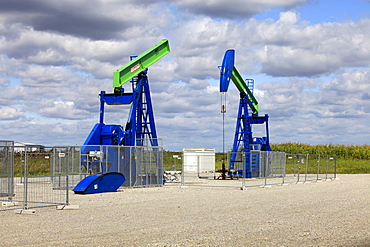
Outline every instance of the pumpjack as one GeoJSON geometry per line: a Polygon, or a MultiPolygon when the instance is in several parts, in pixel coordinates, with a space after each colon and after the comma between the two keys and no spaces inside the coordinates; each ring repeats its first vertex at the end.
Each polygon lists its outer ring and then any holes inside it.
{"type": "Polygon", "coordinates": [[[253,94],[254,83],[254,79],[247,79],[246,83],[235,66],[235,50],[227,50],[225,53],[220,71],[220,91],[222,94],[222,105],[221,111],[224,115],[226,111],[226,94],[231,79],[238,90],[240,95],[239,105],[234,139],[229,162],[229,169],[227,170],[223,167],[223,178],[226,179],[226,173],[232,178],[240,178],[244,177],[249,178],[254,177],[258,177],[260,170],[258,159],[258,151],[272,151],[269,143],[268,114],[262,116],[258,116],[259,111],[258,106],[258,102],[253,94]],[[253,137],[252,126],[255,124],[265,124],[266,133],[265,137],[253,137]]]}
{"type": "MultiPolygon", "coordinates": [[[[81,165],[93,170],[93,162],[90,160],[96,160],[100,161],[104,158],[106,162],[99,162],[97,171],[101,171],[96,178],[87,177],[83,180],[74,189],[75,193],[95,193],[93,189],[87,189],[98,180],[104,180],[101,176],[107,176],[108,173],[116,173],[120,170],[118,166],[118,162],[109,157],[105,151],[95,150],[100,146],[141,146],[145,145],[158,146],[158,142],[150,91],[147,73],[148,67],[170,52],[169,44],[168,40],[163,40],[137,57],[131,57],[131,61],[120,68],[113,73],[113,93],[100,92],[100,120],[95,125],[86,139],[81,149],[81,165]],[[105,105],[131,105],[128,121],[125,126],[117,125],[108,125],[104,123],[104,111],[105,105]],[[129,80],[132,84],[133,92],[125,92],[123,86],[129,80]]],[[[102,186],[115,190],[117,186],[109,184],[102,186]]],[[[125,179],[115,179],[120,182],[124,183],[125,179]]],[[[130,168],[130,172],[134,172],[130,168]]]]}

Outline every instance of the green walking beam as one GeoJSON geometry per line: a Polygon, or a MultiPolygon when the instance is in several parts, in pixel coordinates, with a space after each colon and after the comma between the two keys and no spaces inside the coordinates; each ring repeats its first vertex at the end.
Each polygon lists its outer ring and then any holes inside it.
{"type": "Polygon", "coordinates": [[[117,70],[113,74],[113,86],[115,91],[120,91],[123,84],[129,81],[134,77],[154,63],[170,52],[169,44],[168,40],[165,39],[132,60],[117,70]]]}

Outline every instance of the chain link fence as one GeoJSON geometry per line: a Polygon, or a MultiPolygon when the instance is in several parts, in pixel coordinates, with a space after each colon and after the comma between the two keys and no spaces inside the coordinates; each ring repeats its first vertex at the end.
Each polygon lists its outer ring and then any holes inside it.
{"type": "MultiPolygon", "coordinates": [[[[0,210],[19,209],[27,210],[33,208],[56,206],[69,204],[68,193],[68,186],[63,189],[56,188],[58,176],[53,174],[52,166],[63,166],[65,171],[64,174],[59,174],[59,182],[63,182],[64,185],[68,185],[68,167],[64,167],[65,165],[68,158],[68,153],[62,158],[56,155],[55,148],[49,148],[37,146],[31,146],[17,147],[15,152],[13,147],[13,152],[7,152],[7,159],[11,159],[12,161],[1,165],[6,165],[10,171],[7,175],[12,178],[9,187],[7,195],[2,196],[0,199],[2,203],[0,210]]],[[[3,170],[0,174],[4,175],[3,170]]]]}
{"type": "Polygon", "coordinates": [[[14,178],[13,174],[14,172],[14,142],[12,141],[0,141],[0,199],[3,198],[12,198],[14,191],[13,185],[14,183],[14,178]]]}
{"type": "Polygon", "coordinates": [[[211,159],[207,155],[207,159],[198,157],[193,160],[190,168],[184,166],[184,157],[181,152],[170,155],[163,155],[162,147],[143,146],[133,147],[111,146],[56,146],[52,147],[34,146],[27,146],[14,148],[14,143],[10,141],[0,141],[0,201],[2,205],[0,211],[12,209],[25,209],[63,205],[68,205],[71,191],[84,177],[101,172],[120,172],[125,176],[126,180],[122,187],[136,187],[170,185],[183,186],[204,186],[238,188],[244,189],[248,187],[262,187],[292,183],[317,182],[336,178],[336,156],[330,155],[288,154],[280,152],[254,151],[247,153],[238,152],[235,156],[233,170],[228,169],[231,154],[216,155],[211,159]]]}
{"type": "Polygon", "coordinates": [[[143,146],[133,147],[111,146],[58,146],[52,147],[34,146],[30,146],[17,147],[16,152],[14,149],[14,143],[10,142],[0,141],[0,202],[2,203],[0,211],[19,209],[26,210],[34,208],[46,207],[62,205],[68,205],[70,194],[75,186],[83,179],[87,176],[97,173],[114,172],[120,172],[125,176],[126,180],[122,187],[132,187],[155,186],[163,185],[163,151],[162,147],[143,146]]]}
{"type": "Polygon", "coordinates": [[[286,174],[285,178],[286,182],[294,182],[301,183],[309,181],[319,181],[335,179],[336,177],[336,159],[337,159],[335,155],[328,155],[306,154],[287,154],[286,165],[286,174]]]}
{"type": "Polygon", "coordinates": [[[163,184],[163,148],[158,146],[137,146],[133,147],[123,146],[82,146],[80,151],[81,155],[81,162],[80,162],[82,170],[80,174],[88,175],[100,172],[104,173],[107,172],[117,172],[121,173],[125,176],[126,182],[122,185],[126,187],[158,186],[163,184]]]}
{"type": "Polygon", "coordinates": [[[232,154],[216,155],[216,165],[214,171],[205,171],[189,172],[184,169],[184,163],[181,168],[178,164],[175,169],[171,169],[178,174],[173,175],[173,173],[169,175],[170,179],[166,179],[167,185],[190,186],[203,186],[220,187],[239,188],[244,189],[250,187],[264,187],[274,185],[280,185],[292,183],[317,182],[328,180],[336,179],[336,156],[330,155],[292,154],[287,154],[283,152],[265,151],[252,151],[248,153],[238,152],[235,157],[232,171],[229,169],[230,165],[229,161],[232,154]]]}

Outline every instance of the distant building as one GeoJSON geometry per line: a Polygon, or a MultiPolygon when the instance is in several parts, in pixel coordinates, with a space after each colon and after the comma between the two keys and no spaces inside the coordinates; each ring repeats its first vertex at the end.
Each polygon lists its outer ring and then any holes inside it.
{"type": "Polygon", "coordinates": [[[184,148],[183,151],[183,157],[184,171],[187,172],[196,172],[200,173],[205,172],[214,172],[215,170],[215,149],[209,148],[184,148]]]}
{"type": "Polygon", "coordinates": [[[26,151],[26,146],[27,148],[27,152],[33,152],[42,151],[44,148],[44,146],[32,143],[14,142],[14,152],[17,153],[26,151]]]}

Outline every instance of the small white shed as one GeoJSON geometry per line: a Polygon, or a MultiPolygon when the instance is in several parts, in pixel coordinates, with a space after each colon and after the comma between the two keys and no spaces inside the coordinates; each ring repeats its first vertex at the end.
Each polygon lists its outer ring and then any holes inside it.
{"type": "Polygon", "coordinates": [[[187,172],[196,172],[200,173],[205,172],[214,172],[215,168],[215,149],[207,148],[184,148],[183,151],[183,159],[184,171],[187,172]]]}

